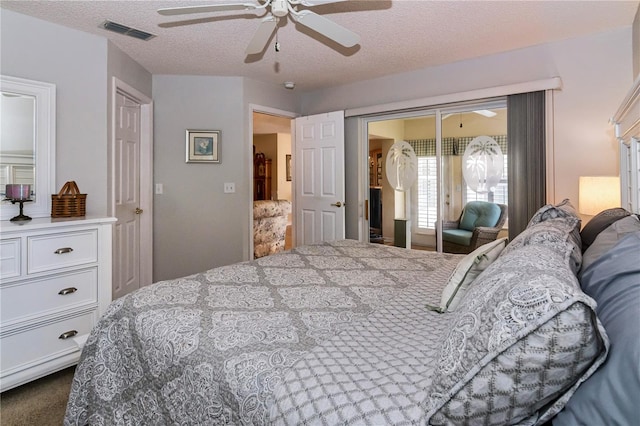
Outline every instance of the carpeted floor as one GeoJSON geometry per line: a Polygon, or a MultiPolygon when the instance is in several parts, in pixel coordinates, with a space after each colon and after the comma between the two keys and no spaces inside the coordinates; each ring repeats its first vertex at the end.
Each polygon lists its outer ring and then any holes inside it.
{"type": "Polygon", "coordinates": [[[62,425],[71,384],[75,367],[68,368],[0,394],[0,426],[58,426],[62,425]]]}

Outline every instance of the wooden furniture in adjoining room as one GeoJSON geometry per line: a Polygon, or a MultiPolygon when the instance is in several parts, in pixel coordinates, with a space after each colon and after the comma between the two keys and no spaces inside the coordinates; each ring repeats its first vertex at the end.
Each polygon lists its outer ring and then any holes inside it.
{"type": "Polygon", "coordinates": [[[272,159],[267,159],[263,153],[257,153],[254,157],[254,200],[270,200],[272,196],[272,159]]]}
{"type": "Polygon", "coordinates": [[[112,298],[112,225],[115,218],[52,219],[48,218],[38,218],[19,226],[6,220],[0,223],[1,236],[0,245],[0,301],[1,305],[0,318],[0,391],[6,390],[75,364],[79,359],[83,343],[96,322],[105,311],[112,298]]]}
{"type": "Polygon", "coordinates": [[[380,149],[370,151],[369,156],[369,162],[370,168],[369,172],[370,180],[370,186],[377,187],[382,185],[382,150],[380,149]]]}

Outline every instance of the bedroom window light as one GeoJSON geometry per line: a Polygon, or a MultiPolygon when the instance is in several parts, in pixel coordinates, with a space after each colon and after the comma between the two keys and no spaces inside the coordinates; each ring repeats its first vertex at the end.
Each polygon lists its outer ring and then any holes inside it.
{"type": "Polygon", "coordinates": [[[418,157],[418,165],[417,194],[418,204],[417,208],[418,218],[418,228],[425,229],[435,229],[435,225],[437,218],[437,164],[435,155],[434,156],[418,157]]]}
{"type": "MultiPolygon", "coordinates": [[[[437,181],[436,156],[427,156],[418,158],[417,203],[417,225],[419,229],[435,229],[435,224],[437,216],[437,181]]],[[[480,194],[475,192],[466,185],[464,185],[464,204],[470,201],[488,201],[508,205],[508,174],[507,155],[504,155],[503,170],[503,174],[499,184],[494,192],[480,194]]]]}

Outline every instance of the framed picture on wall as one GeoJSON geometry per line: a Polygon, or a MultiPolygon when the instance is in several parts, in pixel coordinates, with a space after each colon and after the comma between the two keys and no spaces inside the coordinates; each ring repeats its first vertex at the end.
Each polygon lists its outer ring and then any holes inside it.
{"type": "Polygon", "coordinates": [[[286,181],[292,181],[291,166],[291,155],[287,153],[286,158],[285,166],[286,170],[286,181]]]}
{"type": "Polygon", "coordinates": [[[221,131],[217,130],[186,130],[186,163],[220,163],[220,155],[221,131]]]}

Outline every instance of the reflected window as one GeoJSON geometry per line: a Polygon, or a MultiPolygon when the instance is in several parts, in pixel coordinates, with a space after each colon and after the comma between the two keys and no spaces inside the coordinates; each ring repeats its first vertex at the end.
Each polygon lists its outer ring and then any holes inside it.
{"type": "Polygon", "coordinates": [[[503,170],[502,177],[499,184],[496,187],[495,191],[484,193],[478,193],[472,190],[469,186],[465,185],[465,197],[464,202],[465,204],[470,201],[485,201],[508,205],[508,176],[507,155],[503,155],[503,170]]]}
{"type": "Polygon", "coordinates": [[[437,165],[436,156],[431,157],[418,157],[418,186],[417,184],[418,206],[417,210],[418,216],[418,228],[429,229],[434,229],[437,218],[437,165]]]}

